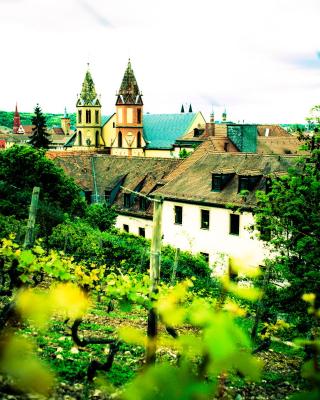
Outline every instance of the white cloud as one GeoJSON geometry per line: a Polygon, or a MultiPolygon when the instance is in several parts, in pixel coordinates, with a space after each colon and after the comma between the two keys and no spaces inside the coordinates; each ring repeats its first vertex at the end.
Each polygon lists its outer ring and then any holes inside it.
{"type": "Polygon", "coordinates": [[[80,91],[87,61],[91,62],[91,68],[97,91],[102,94],[103,111],[106,115],[114,111],[115,93],[120,84],[128,57],[132,59],[133,66],[140,88],[144,94],[145,110],[152,112],[179,112],[182,103],[191,102],[194,109],[201,109],[207,117],[213,106],[218,117],[226,106],[230,116],[237,120],[276,122],[301,121],[312,105],[319,102],[319,70],[316,55],[320,49],[318,23],[320,6],[317,0],[286,0],[197,0],[164,0],[155,2],[148,0],[66,0],[62,2],[54,0],[24,0],[8,1],[0,0],[0,26],[2,62],[0,80],[0,109],[12,110],[17,99],[21,110],[30,111],[38,101],[45,111],[61,112],[66,104],[69,111],[74,111],[76,94],[80,91]]]}

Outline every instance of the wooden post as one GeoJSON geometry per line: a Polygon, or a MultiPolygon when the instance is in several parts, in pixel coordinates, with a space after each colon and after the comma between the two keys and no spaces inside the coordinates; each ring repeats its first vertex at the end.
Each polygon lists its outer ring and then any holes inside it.
{"type": "Polygon", "coordinates": [[[173,268],[172,272],[171,281],[171,285],[174,285],[176,276],[176,270],[177,272],[179,258],[180,250],[181,249],[177,248],[175,250],[175,256],[173,268]]]}
{"type": "MultiPolygon", "coordinates": [[[[160,261],[161,253],[162,231],[162,218],[163,198],[159,196],[155,196],[154,201],[153,226],[153,230],[151,242],[150,265],[150,276],[151,282],[150,295],[151,301],[158,290],[158,286],[160,278],[160,261]]],[[[158,320],[156,309],[152,307],[149,312],[148,319],[148,325],[147,332],[148,338],[146,352],[146,361],[147,365],[154,364],[156,360],[156,343],[158,320]]]]}
{"type": "Polygon", "coordinates": [[[38,187],[34,187],[33,190],[29,212],[29,217],[27,227],[27,229],[24,242],[24,248],[28,248],[33,246],[35,237],[34,231],[35,229],[35,224],[38,205],[39,196],[40,188],[38,187]]]}

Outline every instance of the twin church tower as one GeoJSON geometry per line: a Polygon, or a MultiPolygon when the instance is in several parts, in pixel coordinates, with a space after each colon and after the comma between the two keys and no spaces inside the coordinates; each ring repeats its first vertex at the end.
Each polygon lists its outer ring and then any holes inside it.
{"type": "Polygon", "coordinates": [[[76,136],[72,147],[85,150],[102,149],[108,149],[110,154],[128,156],[134,155],[139,156],[143,156],[145,145],[146,144],[143,137],[143,107],[142,94],[140,91],[129,59],[117,97],[116,104],[116,111],[113,115],[106,117],[102,116],[100,98],[97,94],[91,74],[88,67],[82,86],[82,90],[77,100],[76,136]]]}

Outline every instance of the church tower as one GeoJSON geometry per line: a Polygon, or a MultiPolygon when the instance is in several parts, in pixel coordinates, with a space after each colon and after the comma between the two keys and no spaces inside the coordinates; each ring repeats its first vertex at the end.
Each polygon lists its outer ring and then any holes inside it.
{"type": "Polygon", "coordinates": [[[20,117],[20,115],[18,111],[17,104],[16,105],[14,116],[13,127],[13,133],[18,134],[16,133],[21,133],[19,132],[18,132],[21,124],[20,117]]]}
{"type": "Polygon", "coordinates": [[[116,103],[116,135],[112,147],[112,154],[121,155],[128,155],[143,156],[144,152],[145,142],[143,138],[143,107],[142,94],[139,89],[134,73],[131,66],[130,58],[118,93],[116,94],[117,98],[116,103]]]}
{"type": "Polygon", "coordinates": [[[64,115],[61,119],[61,127],[65,135],[69,135],[70,133],[70,117],[69,117],[66,109],[65,107],[64,115]]]}
{"type": "Polygon", "coordinates": [[[89,63],[88,65],[88,69],[85,75],[80,95],[78,97],[76,106],[77,108],[77,115],[76,122],[77,136],[75,144],[77,146],[87,148],[87,149],[98,148],[102,146],[101,131],[101,105],[96,92],[95,87],[89,68],[89,63]]]}

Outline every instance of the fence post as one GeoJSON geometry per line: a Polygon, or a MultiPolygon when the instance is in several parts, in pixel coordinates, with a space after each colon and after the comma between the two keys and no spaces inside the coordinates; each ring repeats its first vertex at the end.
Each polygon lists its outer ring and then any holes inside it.
{"type": "Polygon", "coordinates": [[[26,248],[32,247],[34,243],[35,235],[34,233],[35,229],[35,224],[38,205],[39,196],[40,188],[38,187],[34,187],[33,190],[32,194],[30,207],[29,211],[29,215],[26,234],[23,247],[26,248]]]}

